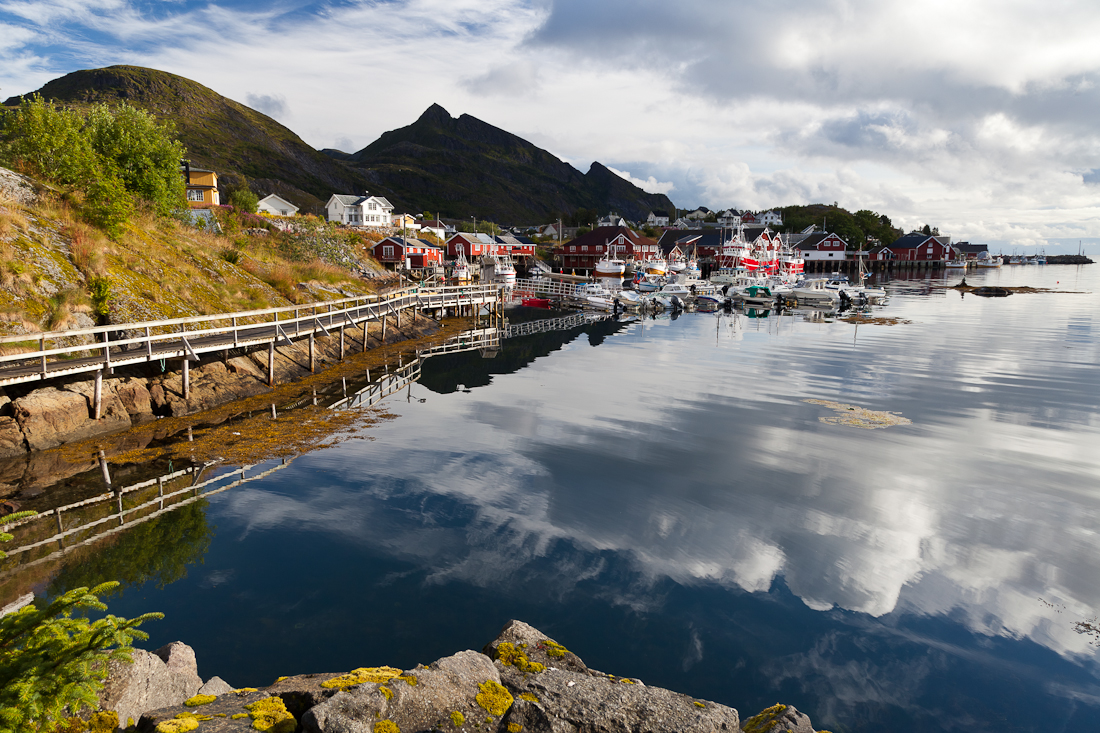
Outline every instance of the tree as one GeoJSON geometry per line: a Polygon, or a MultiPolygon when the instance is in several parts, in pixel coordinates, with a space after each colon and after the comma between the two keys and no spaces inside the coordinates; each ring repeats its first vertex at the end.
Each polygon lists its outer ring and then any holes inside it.
{"type": "Polygon", "coordinates": [[[23,99],[18,108],[4,113],[0,119],[0,153],[8,164],[32,175],[54,183],[83,187],[92,179],[99,166],[96,155],[89,140],[83,131],[84,119],[73,110],[60,109],[48,104],[38,95],[23,99]]]}
{"type": "Polygon", "coordinates": [[[232,190],[228,193],[228,203],[238,210],[250,213],[256,213],[259,200],[257,196],[248,187],[240,187],[232,190]]]}

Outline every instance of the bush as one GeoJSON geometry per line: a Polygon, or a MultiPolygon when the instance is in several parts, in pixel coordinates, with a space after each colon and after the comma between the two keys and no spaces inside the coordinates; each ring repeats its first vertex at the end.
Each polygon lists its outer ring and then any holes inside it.
{"type": "Polygon", "coordinates": [[[228,203],[239,211],[251,214],[255,214],[257,210],[259,199],[250,189],[241,187],[230,191],[228,195],[228,203]]]}
{"type": "Polygon", "coordinates": [[[110,282],[108,278],[101,276],[95,276],[89,282],[89,290],[91,294],[93,313],[95,314],[98,325],[107,325],[109,313],[110,289],[110,282]]]}

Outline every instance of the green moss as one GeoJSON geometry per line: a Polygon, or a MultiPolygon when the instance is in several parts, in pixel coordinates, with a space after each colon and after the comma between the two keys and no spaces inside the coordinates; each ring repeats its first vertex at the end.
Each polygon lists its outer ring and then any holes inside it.
{"type": "Polygon", "coordinates": [[[461,712],[457,711],[453,711],[450,715],[451,722],[456,728],[462,726],[465,722],[465,717],[461,712]]]}
{"type": "Polygon", "coordinates": [[[515,701],[510,693],[500,684],[492,680],[487,680],[486,682],[479,684],[479,692],[475,698],[478,705],[494,716],[503,716],[515,701]]]}
{"type": "Polygon", "coordinates": [[[166,720],[157,724],[155,729],[157,733],[186,733],[199,727],[199,720],[193,718],[175,719],[166,720]]]}
{"type": "Polygon", "coordinates": [[[781,715],[787,710],[787,706],[780,704],[776,704],[762,711],[748,720],[742,726],[743,733],[767,733],[772,726],[781,715]]]}
{"type": "Polygon", "coordinates": [[[211,695],[198,694],[184,701],[184,705],[190,707],[195,707],[209,704],[217,700],[217,696],[211,695]]]}
{"type": "Polygon", "coordinates": [[[547,655],[553,658],[563,658],[568,651],[570,651],[563,646],[551,640],[547,639],[540,642],[540,646],[546,650],[547,655]]]}
{"type": "Polygon", "coordinates": [[[534,693],[526,692],[519,695],[520,699],[532,702],[538,703],[540,701],[534,693]]]}
{"type": "Polygon", "coordinates": [[[693,704],[697,707],[701,708],[705,708],[705,704],[701,702],[697,701],[694,701],[693,704]]]}
{"type": "Polygon", "coordinates": [[[375,723],[373,729],[373,733],[400,733],[399,725],[390,720],[383,720],[375,723]]]}
{"type": "Polygon", "coordinates": [[[355,669],[348,673],[331,679],[321,684],[323,688],[341,690],[364,683],[384,683],[402,674],[402,670],[386,666],[381,667],[363,668],[355,669]]]}
{"type": "Polygon", "coordinates": [[[518,669],[526,673],[538,673],[545,670],[545,665],[537,662],[531,662],[522,650],[511,643],[507,642],[501,642],[493,651],[494,659],[498,659],[506,666],[514,666],[518,669]]]}
{"type": "Polygon", "coordinates": [[[274,696],[251,703],[245,707],[253,721],[251,728],[260,731],[271,731],[271,733],[293,733],[297,726],[295,719],[286,709],[284,701],[280,697],[274,696]]]}

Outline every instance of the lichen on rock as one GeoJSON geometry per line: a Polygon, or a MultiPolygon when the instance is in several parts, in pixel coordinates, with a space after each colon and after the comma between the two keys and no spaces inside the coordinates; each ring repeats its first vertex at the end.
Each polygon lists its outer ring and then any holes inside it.
{"type": "MultiPolygon", "coordinates": [[[[344,675],[323,682],[321,686],[330,689],[342,689],[366,683],[384,683],[394,678],[402,675],[402,670],[387,666],[380,667],[358,668],[344,675]]],[[[413,681],[408,684],[415,684],[413,681]]]]}
{"type": "Polygon", "coordinates": [[[478,705],[493,715],[498,717],[504,715],[514,702],[514,698],[504,686],[492,680],[488,680],[478,685],[479,691],[475,698],[478,705]]]}
{"type": "Polygon", "coordinates": [[[209,704],[213,702],[217,699],[217,695],[201,694],[197,694],[184,701],[184,705],[191,707],[195,707],[209,704]]]}
{"type": "Polygon", "coordinates": [[[273,696],[255,702],[245,706],[245,707],[253,721],[252,728],[259,731],[271,731],[271,733],[293,733],[297,726],[297,722],[287,709],[281,697],[273,696]]]}

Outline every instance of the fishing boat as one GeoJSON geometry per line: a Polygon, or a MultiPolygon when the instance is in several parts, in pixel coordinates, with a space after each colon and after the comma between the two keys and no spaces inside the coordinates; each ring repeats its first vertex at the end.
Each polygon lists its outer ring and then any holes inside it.
{"type": "Polygon", "coordinates": [[[635,273],[632,283],[635,290],[642,292],[655,292],[661,289],[667,282],[667,278],[661,276],[651,275],[646,275],[639,271],[635,273]]]}
{"type": "Polygon", "coordinates": [[[791,294],[797,301],[799,305],[827,306],[834,307],[840,304],[841,297],[838,291],[825,288],[826,279],[822,278],[805,279],[793,289],[791,294]]]}
{"type": "Polygon", "coordinates": [[[775,295],[768,286],[762,285],[752,285],[742,290],[739,294],[740,299],[747,305],[769,305],[775,302],[776,298],[775,295]]]}
{"type": "Polygon", "coordinates": [[[990,256],[988,252],[982,252],[978,254],[977,263],[977,268],[1000,268],[1003,264],[1003,260],[1001,256],[994,257],[990,256]]]}
{"type": "Polygon", "coordinates": [[[665,260],[658,258],[653,258],[640,262],[636,267],[636,275],[639,270],[643,273],[648,275],[665,276],[668,274],[668,265],[665,260]]]}
{"type": "Polygon", "coordinates": [[[945,268],[950,269],[961,269],[965,270],[967,268],[968,264],[966,260],[953,259],[945,262],[945,268]]]}
{"type": "Polygon", "coordinates": [[[622,278],[626,269],[626,265],[625,261],[614,257],[610,253],[598,261],[595,267],[595,274],[599,277],[603,277],[622,278]]]}
{"type": "Polygon", "coordinates": [[[452,278],[455,285],[469,285],[472,279],[470,267],[462,252],[460,251],[452,269],[452,278]]]}
{"type": "Polygon", "coordinates": [[[516,272],[510,256],[506,254],[483,254],[481,258],[481,282],[489,282],[511,287],[516,284],[516,272]]]}

